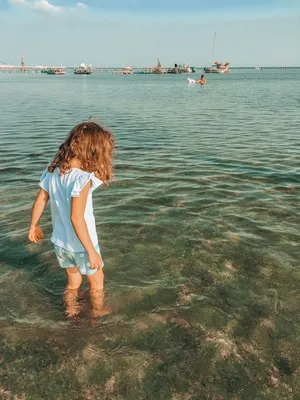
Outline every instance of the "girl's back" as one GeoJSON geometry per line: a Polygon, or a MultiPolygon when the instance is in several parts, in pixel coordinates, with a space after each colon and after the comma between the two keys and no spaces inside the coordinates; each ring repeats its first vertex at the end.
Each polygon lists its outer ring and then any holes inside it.
{"type": "Polygon", "coordinates": [[[50,198],[50,202],[53,230],[51,241],[56,245],[70,251],[79,252],[86,251],[76,234],[70,218],[71,212],[72,197],[80,197],[80,192],[88,182],[91,182],[91,187],[88,194],[84,216],[92,242],[95,247],[98,244],[95,220],[93,211],[92,192],[104,182],[97,178],[93,172],[89,173],[84,171],[79,168],[72,168],[67,174],[61,174],[58,167],[51,173],[46,169],[43,174],[40,181],[40,187],[48,193],[50,198]]]}

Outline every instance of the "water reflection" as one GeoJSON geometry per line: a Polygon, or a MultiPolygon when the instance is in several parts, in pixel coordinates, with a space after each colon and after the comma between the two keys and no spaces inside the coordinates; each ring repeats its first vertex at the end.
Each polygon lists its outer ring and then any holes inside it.
{"type": "Polygon", "coordinates": [[[65,313],[68,318],[72,319],[80,314],[81,310],[81,306],[79,296],[79,289],[66,289],[64,292],[64,301],[66,309],[65,313]]]}
{"type": "Polygon", "coordinates": [[[112,308],[108,305],[104,290],[99,290],[91,289],[86,291],[79,289],[66,289],[64,292],[64,302],[66,310],[65,313],[68,319],[73,320],[84,319],[88,320],[89,318],[96,319],[112,313],[112,308]]]}

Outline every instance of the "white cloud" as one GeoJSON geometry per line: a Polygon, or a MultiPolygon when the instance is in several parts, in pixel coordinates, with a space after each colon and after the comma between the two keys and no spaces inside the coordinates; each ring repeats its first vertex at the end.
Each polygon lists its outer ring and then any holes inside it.
{"type": "Polygon", "coordinates": [[[9,0],[10,4],[14,5],[21,6],[31,9],[34,11],[44,14],[52,16],[57,16],[62,14],[66,11],[74,11],[77,9],[83,9],[87,8],[86,4],[79,2],[76,4],[76,8],[74,7],[68,7],[58,6],[51,3],[47,0],[37,0],[33,1],[29,0],[9,0]]]}
{"type": "Polygon", "coordinates": [[[79,8],[86,9],[87,7],[87,5],[83,3],[79,2],[77,4],[77,8],[79,8]]]}
{"type": "Polygon", "coordinates": [[[55,15],[59,14],[63,11],[63,7],[53,5],[46,0],[38,0],[30,4],[30,8],[31,8],[42,13],[48,14],[51,15],[55,15]]]}

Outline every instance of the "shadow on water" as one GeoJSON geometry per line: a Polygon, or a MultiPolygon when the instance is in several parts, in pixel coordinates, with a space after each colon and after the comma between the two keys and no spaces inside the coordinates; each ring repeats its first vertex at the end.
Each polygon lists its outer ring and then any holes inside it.
{"type": "MultiPolygon", "coordinates": [[[[1,260],[6,267],[8,275],[18,272],[24,274],[25,282],[35,284],[35,289],[44,297],[48,297],[51,301],[57,305],[60,301],[60,299],[66,280],[63,274],[58,274],[56,270],[52,267],[55,265],[55,257],[52,250],[49,251],[46,241],[37,245],[31,244],[27,241],[15,240],[9,238],[9,233],[4,233],[3,231],[2,235],[0,255],[1,260]]],[[[17,286],[22,284],[22,279],[16,279],[15,285],[17,286]]]]}

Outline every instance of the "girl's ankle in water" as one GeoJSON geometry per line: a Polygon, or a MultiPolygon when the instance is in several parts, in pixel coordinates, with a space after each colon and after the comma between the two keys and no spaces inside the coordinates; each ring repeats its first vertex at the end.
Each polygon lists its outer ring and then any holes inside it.
{"type": "Polygon", "coordinates": [[[80,311],[79,297],[79,289],[70,289],[66,288],[64,292],[64,301],[66,309],[65,313],[68,318],[72,318],[78,316],[81,310],[80,311]]]}
{"type": "Polygon", "coordinates": [[[103,289],[99,289],[91,288],[90,291],[91,314],[92,318],[102,317],[106,315],[111,313],[111,309],[105,303],[105,293],[103,289]]]}

